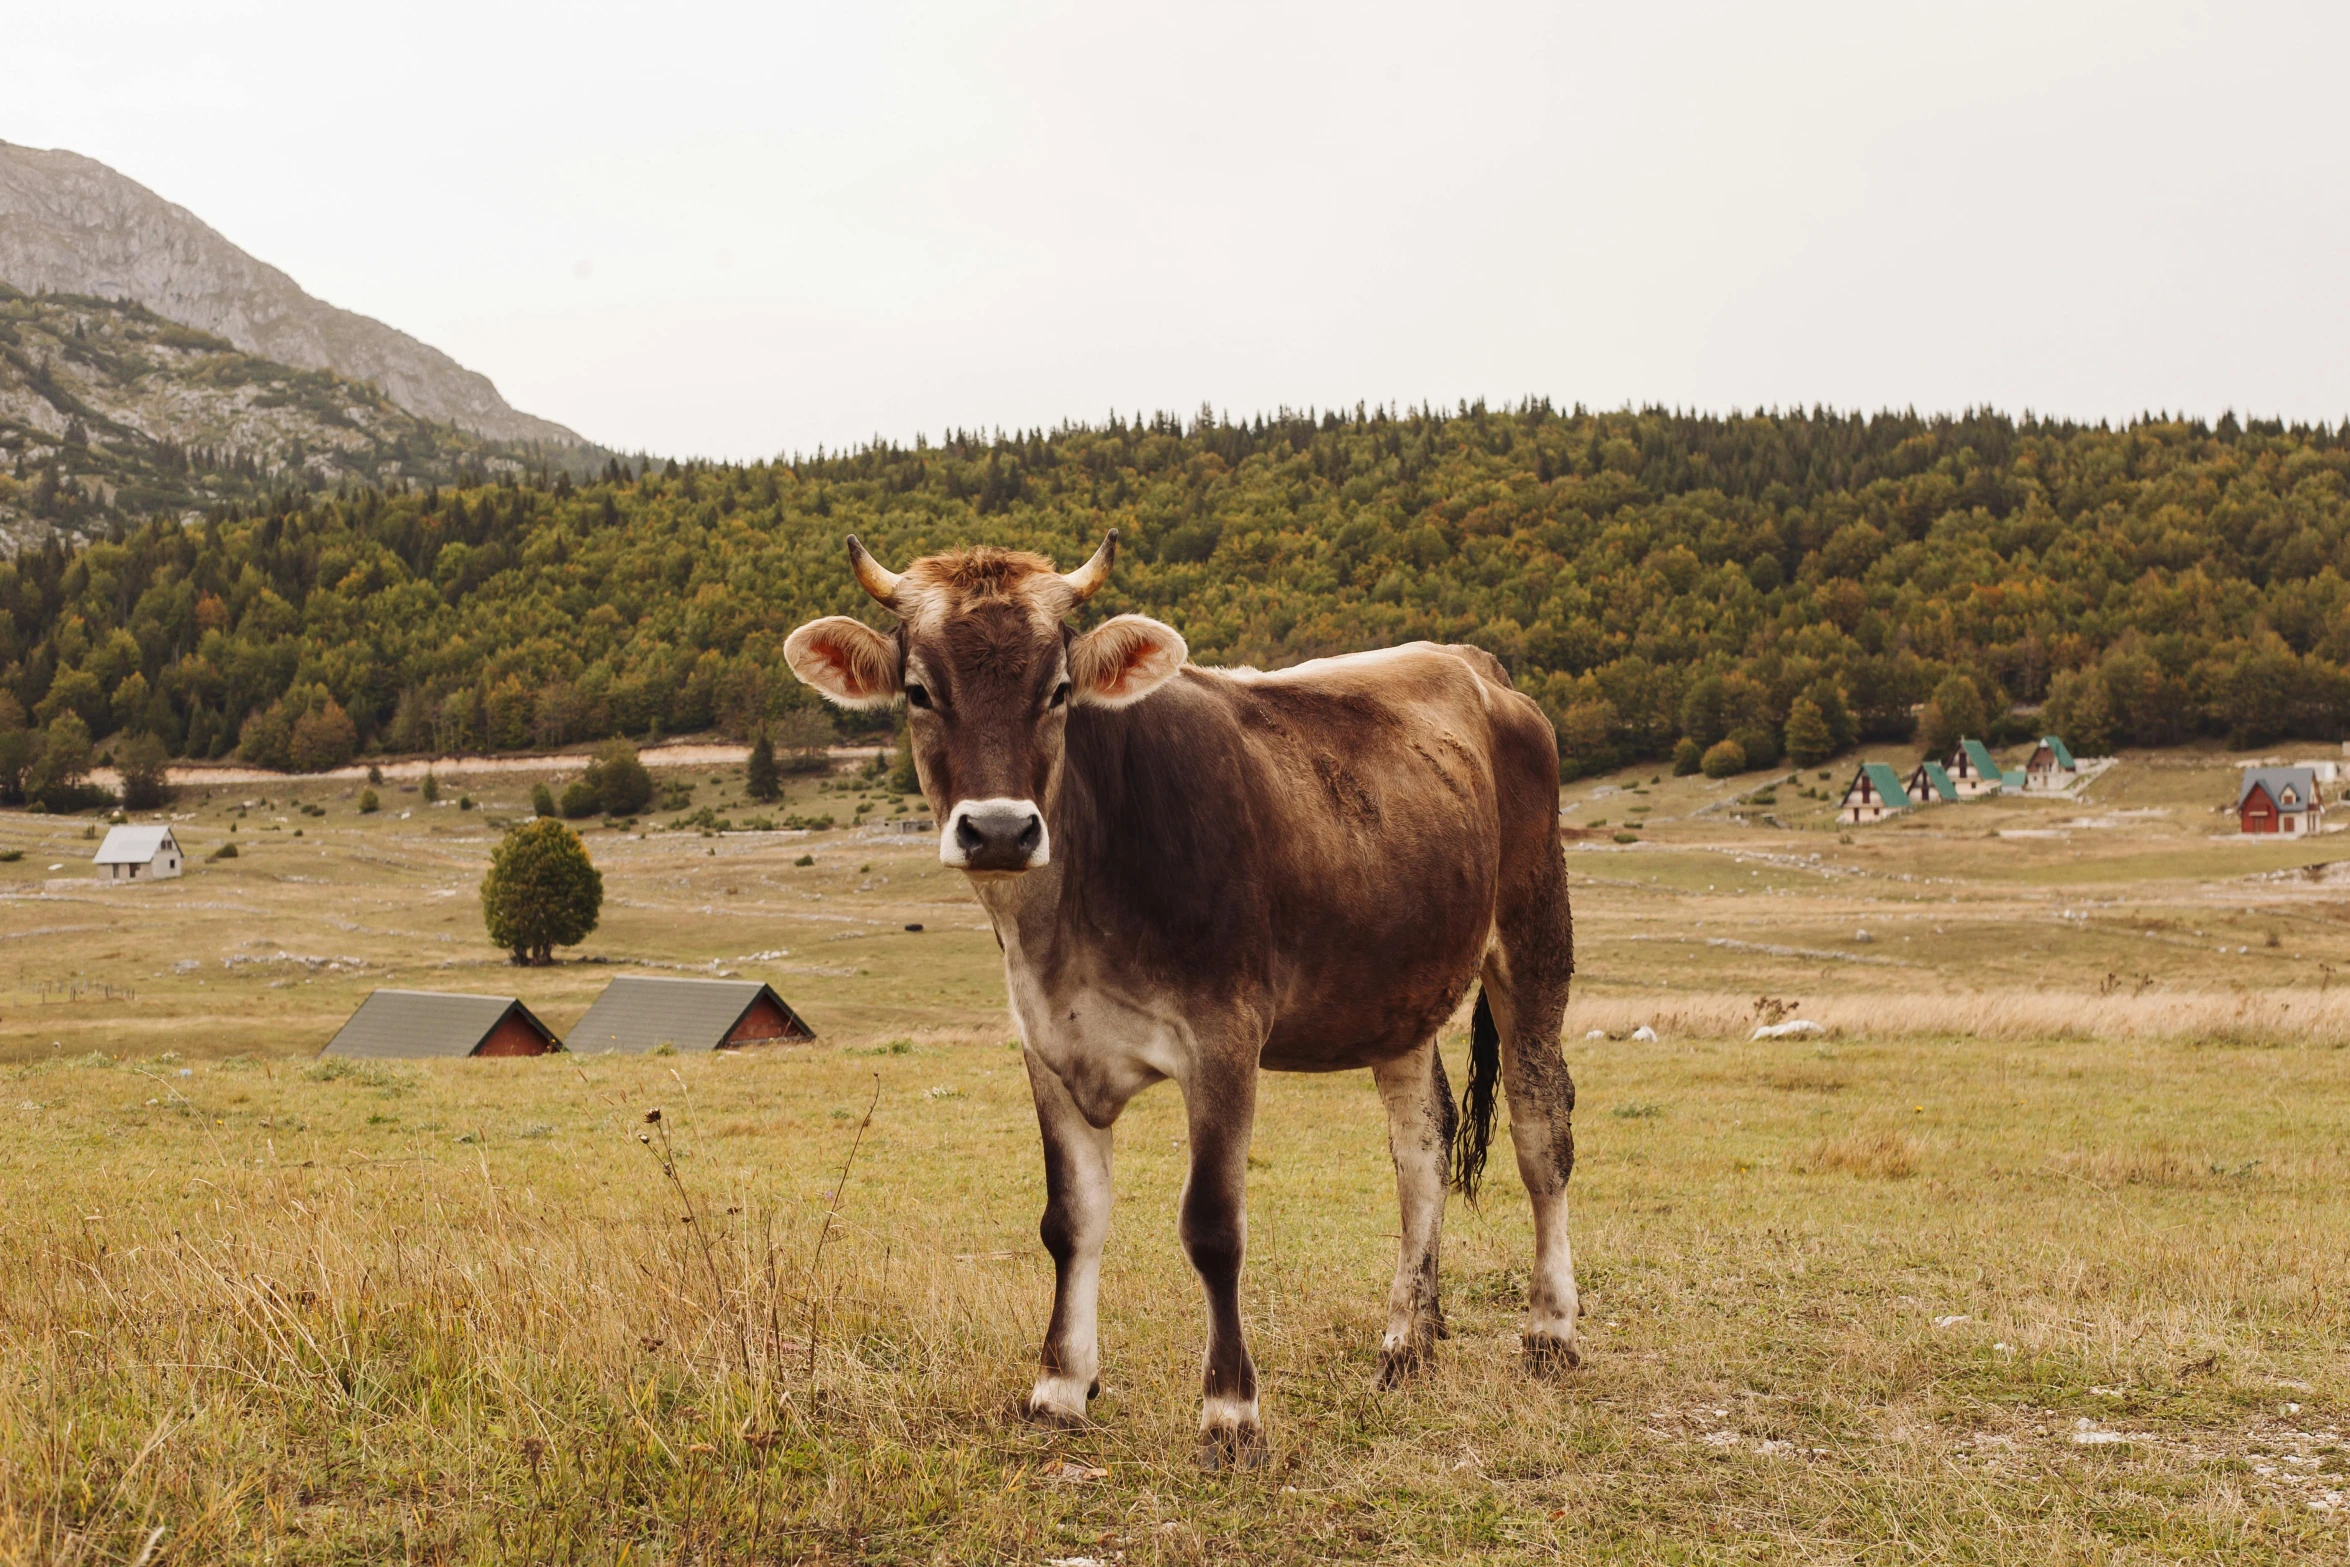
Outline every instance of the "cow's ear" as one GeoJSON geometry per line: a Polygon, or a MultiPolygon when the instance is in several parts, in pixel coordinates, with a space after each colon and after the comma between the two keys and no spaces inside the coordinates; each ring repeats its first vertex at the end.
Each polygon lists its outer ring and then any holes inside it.
{"type": "Polygon", "coordinates": [[[795,675],[836,703],[853,709],[885,706],[897,697],[900,689],[897,649],[889,639],[855,619],[835,616],[817,620],[795,630],[784,645],[785,659],[795,675]]]}
{"type": "Polygon", "coordinates": [[[1142,699],[1175,675],[1187,659],[1188,650],[1183,638],[1169,626],[1143,616],[1124,615],[1112,619],[1071,643],[1068,656],[1075,701],[1082,705],[1124,707],[1142,699]]]}

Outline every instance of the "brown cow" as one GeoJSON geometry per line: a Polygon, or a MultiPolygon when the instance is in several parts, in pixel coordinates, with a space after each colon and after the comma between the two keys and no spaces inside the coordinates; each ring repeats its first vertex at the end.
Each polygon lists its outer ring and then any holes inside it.
{"type": "Polygon", "coordinates": [[[1537,1370],[1576,1365],[1578,1301],[1566,1224],[1574,1089],[1558,1043],[1572,966],[1572,927],[1556,822],[1559,764],[1552,726],[1484,651],[1422,643],[1267,672],[1191,667],[1183,638],[1161,622],[1126,614],[1078,635],[1063,620],[1107,579],[1116,533],[1083,568],[1064,576],[1037,555],[985,547],[923,559],[894,575],[849,539],[857,580],[899,620],[893,636],[840,616],[801,626],[785,645],[793,672],[838,703],[866,708],[907,700],[916,770],[941,827],[940,859],[965,871],[996,932],[1042,1131],[1048,1196],[1040,1234],[1057,1267],[1055,1304],[1027,1410],[1037,1418],[1078,1421],[1098,1387],[1098,1271],[1111,1208],[1111,1127],[1132,1095],[1166,1078],[1183,1089],[1191,1155],[1179,1231],[1208,1297],[1202,1460],[1253,1462],[1262,1452],[1256,1378],[1242,1335],[1238,1288],[1245,1236],[1244,1182],[1259,1070],[1370,1069],[1387,1110],[1402,1213],[1400,1256],[1381,1353],[1381,1383],[1400,1379],[1443,1335],[1436,1263],[1448,1170],[1472,1196],[1491,1130],[1496,1071],[1508,1094],[1518,1166],[1533,1201],[1537,1247],[1522,1343],[1537,1370]],[[1459,1131],[1435,1037],[1478,977],[1466,1130],[1459,1131]]]}

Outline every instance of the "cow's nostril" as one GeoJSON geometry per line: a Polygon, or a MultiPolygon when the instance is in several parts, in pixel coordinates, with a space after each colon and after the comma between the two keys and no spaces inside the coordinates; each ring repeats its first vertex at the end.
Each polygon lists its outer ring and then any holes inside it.
{"type": "Polygon", "coordinates": [[[985,836],[976,826],[973,819],[967,816],[957,822],[956,837],[958,845],[967,853],[980,849],[985,845],[985,836]]]}
{"type": "Polygon", "coordinates": [[[1017,846],[1024,852],[1032,852],[1040,841],[1042,830],[1041,818],[1032,814],[1028,819],[1017,841],[1017,846]]]}

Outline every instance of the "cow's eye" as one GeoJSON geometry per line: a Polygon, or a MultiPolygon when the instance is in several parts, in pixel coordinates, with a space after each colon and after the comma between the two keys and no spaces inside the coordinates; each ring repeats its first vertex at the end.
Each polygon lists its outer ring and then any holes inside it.
{"type": "Polygon", "coordinates": [[[910,683],[905,688],[906,697],[911,706],[925,710],[931,709],[933,705],[930,695],[924,686],[910,683]]]}
{"type": "Polygon", "coordinates": [[[1056,686],[1050,697],[1048,705],[1053,708],[1062,707],[1067,701],[1071,692],[1071,682],[1064,681],[1056,686]]]}

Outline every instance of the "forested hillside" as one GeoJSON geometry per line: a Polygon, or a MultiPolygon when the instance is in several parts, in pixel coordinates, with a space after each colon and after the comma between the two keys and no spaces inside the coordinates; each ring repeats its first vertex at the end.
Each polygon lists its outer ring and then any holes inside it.
{"type": "Polygon", "coordinates": [[[1018,543],[1074,564],[1113,525],[1127,545],[1091,616],[1142,610],[1179,626],[1201,662],[1272,664],[1421,637],[1473,641],[1497,653],[1558,720],[1571,767],[1682,755],[1737,735],[1758,764],[1784,744],[1808,754],[1939,725],[2017,736],[2046,721],[2086,750],[2224,734],[2244,743],[2350,733],[2350,430],[2146,421],[2121,430],[2009,419],[1564,413],[1536,404],[1516,410],[1124,423],[741,466],[701,466],[399,494],[356,485],[145,525],[116,541],[32,552],[0,570],[0,676],[33,729],[73,712],[93,735],[152,733],[177,752],[320,762],[343,742],[287,748],[298,727],[364,748],[509,747],[719,726],[737,735],[810,703],[779,657],[790,628],[826,611],[884,618],[849,580],[840,539],[856,531],[890,564],[958,543],[1018,543]]]}

